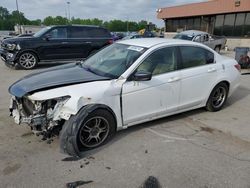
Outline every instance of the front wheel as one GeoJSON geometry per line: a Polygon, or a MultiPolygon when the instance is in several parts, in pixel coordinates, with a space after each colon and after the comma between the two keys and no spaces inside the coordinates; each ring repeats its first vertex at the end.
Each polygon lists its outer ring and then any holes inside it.
{"type": "Polygon", "coordinates": [[[108,110],[102,109],[97,109],[89,113],[84,108],[79,111],[77,115],[70,118],[64,125],[60,135],[60,141],[61,149],[63,149],[63,152],[75,156],[79,156],[81,152],[86,150],[95,148],[102,145],[108,141],[114,134],[116,130],[116,125],[115,127],[116,122],[112,114],[108,110]]]}
{"type": "Polygon", "coordinates": [[[32,68],[36,67],[37,63],[38,63],[38,59],[34,53],[30,52],[25,52],[21,54],[18,60],[18,64],[24,69],[34,69],[32,68]]]}
{"type": "Polygon", "coordinates": [[[219,83],[212,91],[207,102],[206,107],[207,110],[212,112],[217,111],[218,111],[222,108],[225,103],[227,99],[228,93],[228,89],[229,91],[227,84],[222,82],[223,83],[219,83]]]}

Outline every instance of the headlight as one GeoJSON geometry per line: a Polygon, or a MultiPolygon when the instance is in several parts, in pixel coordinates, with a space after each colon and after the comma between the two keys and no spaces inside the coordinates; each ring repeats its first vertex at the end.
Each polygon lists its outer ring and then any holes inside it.
{"type": "Polygon", "coordinates": [[[16,44],[7,44],[7,48],[8,50],[12,50],[12,51],[16,48],[16,44]]]}

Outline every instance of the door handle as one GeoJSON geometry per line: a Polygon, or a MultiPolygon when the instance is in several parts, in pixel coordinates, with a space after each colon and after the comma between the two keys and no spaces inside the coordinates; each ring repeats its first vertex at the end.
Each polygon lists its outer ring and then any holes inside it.
{"type": "Polygon", "coordinates": [[[209,68],[207,72],[209,73],[214,72],[216,72],[216,69],[214,68],[209,68]]]}
{"type": "Polygon", "coordinates": [[[168,83],[175,82],[180,80],[180,77],[173,77],[169,79],[168,79],[167,83],[168,81],[168,83]]]}
{"type": "Polygon", "coordinates": [[[89,42],[84,42],[87,44],[91,44],[93,42],[87,41],[89,42]]]}
{"type": "Polygon", "coordinates": [[[61,42],[61,44],[68,44],[70,42],[61,42]]]}

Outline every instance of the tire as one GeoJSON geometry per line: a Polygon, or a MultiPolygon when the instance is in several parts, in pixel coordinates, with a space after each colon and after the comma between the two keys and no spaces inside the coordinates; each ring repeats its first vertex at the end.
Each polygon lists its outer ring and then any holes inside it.
{"type": "Polygon", "coordinates": [[[220,46],[217,46],[213,49],[218,53],[219,53],[221,48],[220,46]]]}
{"type": "Polygon", "coordinates": [[[37,66],[38,60],[37,55],[32,52],[24,52],[19,56],[18,61],[19,66],[22,66],[20,67],[27,70],[35,68],[37,66]]]}
{"type": "Polygon", "coordinates": [[[80,157],[81,152],[98,147],[104,144],[109,140],[110,140],[116,131],[116,123],[115,119],[111,113],[107,110],[103,109],[96,109],[92,111],[86,110],[86,108],[82,108],[77,115],[73,116],[67,121],[65,123],[61,132],[60,137],[60,145],[62,152],[76,157],[80,157]]]}
{"type": "Polygon", "coordinates": [[[210,95],[206,105],[206,109],[211,112],[219,111],[224,105],[227,99],[228,95],[228,91],[229,89],[226,83],[222,82],[215,86],[215,87],[212,91],[210,95]]]}

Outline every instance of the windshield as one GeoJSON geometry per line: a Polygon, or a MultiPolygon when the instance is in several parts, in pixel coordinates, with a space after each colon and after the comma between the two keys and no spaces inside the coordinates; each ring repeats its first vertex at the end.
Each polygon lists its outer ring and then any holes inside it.
{"type": "Polygon", "coordinates": [[[40,37],[41,36],[48,31],[51,27],[47,27],[43,28],[33,35],[35,37],[40,37]]]}
{"type": "Polygon", "coordinates": [[[84,62],[83,63],[83,67],[89,71],[101,76],[112,78],[112,79],[117,78],[129,68],[145,51],[146,49],[142,47],[119,44],[115,43],[105,48],[89,58],[84,62]]]}
{"type": "Polygon", "coordinates": [[[195,37],[192,35],[186,35],[182,34],[178,34],[172,38],[177,39],[188,40],[193,41],[191,40],[195,37]]]}

